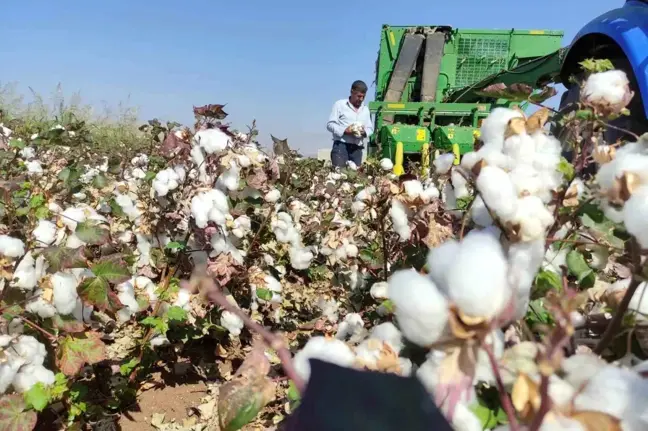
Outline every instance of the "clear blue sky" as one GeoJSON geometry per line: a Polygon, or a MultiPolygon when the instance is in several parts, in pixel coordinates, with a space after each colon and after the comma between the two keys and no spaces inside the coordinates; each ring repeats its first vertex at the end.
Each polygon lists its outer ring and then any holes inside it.
{"type": "Polygon", "coordinates": [[[242,126],[256,118],[261,134],[261,143],[268,143],[269,134],[288,138],[290,145],[310,154],[331,144],[325,126],[332,102],[347,95],[350,83],[357,78],[372,83],[381,25],[443,24],[456,27],[542,29],[565,30],[565,46],[583,24],[601,13],[623,4],[623,0],[555,0],[533,1],[509,0],[423,0],[387,1],[329,0],[325,1],[263,0],[214,1],[200,0],[120,0],[96,1],[6,0],[3,5],[3,21],[0,27],[3,43],[0,83],[17,82],[26,94],[30,85],[38,94],[49,95],[60,82],[67,95],[79,91],[84,102],[97,105],[124,102],[139,108],[142,121],[154,117],[192,122],[192,105],[226,103],[233,126],[242,126]]]}

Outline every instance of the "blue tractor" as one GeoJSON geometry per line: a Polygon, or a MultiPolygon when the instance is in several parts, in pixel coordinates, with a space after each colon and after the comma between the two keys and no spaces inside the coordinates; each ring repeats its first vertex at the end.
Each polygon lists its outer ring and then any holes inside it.
{"type": "MultiPolygon", "coordinates": [[[[629,106],[630,116],[617,119],[613,125],[632,132],[638,135],[648,132],[648,0],[626,0],[623,6],[609,11],[592,20],[578,32],[568,49],[562,65],[560,77],[567,90],[563,95],[560,105],[561,110],[579,98],[579,87],[570,83],[569,76],[578,78],[582,72],[578,63],[589,58],[611,60],[616,68],[622,70],[627,74],[631,87],[635,94],[629,106]]],[[[610,128],[606,133],[606,141],[613,142],[620,138],[626,137],[624,132],[610,128]]]]}

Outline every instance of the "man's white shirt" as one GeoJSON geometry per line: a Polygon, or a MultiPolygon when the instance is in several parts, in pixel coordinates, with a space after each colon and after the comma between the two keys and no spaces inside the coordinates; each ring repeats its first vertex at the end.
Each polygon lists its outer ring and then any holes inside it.
{"type": "Polygon", "coordinates": [[[341,141],[346,143],[364,146],[364,141],[370,137],[373,133],[373,124],[369,108],[363,104],[356,110],[351,104],[348,98],[339,100],[334,104],[327,124],[327,129],[332,135],[334,141],[341,141]],[[354,123],[359,123],[363,125],[367,135],[367,138],[358,137],[344,133],[347,127],[354,123]]]}

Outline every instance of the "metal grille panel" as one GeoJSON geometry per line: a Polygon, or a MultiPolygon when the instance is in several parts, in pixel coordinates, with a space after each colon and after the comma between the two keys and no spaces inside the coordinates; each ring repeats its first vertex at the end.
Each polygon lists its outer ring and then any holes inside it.
{"type": "Polygon", "coordinates": [[[498,71],[506,69],[509,51],[509,38],[492,38],[470,37],[462,36],[458,42],[458,53],[456,75],[456,80],[453,88],[461,88],[478,82],[490,75],[498,71]]]}

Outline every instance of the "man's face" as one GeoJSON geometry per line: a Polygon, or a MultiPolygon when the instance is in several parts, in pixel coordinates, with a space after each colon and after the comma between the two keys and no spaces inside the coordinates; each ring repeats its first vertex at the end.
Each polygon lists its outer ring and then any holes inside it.
{"type": "Polygon", "coordinates": [[[356,107],[359,107],[365,99],[366,93],[358,91],[352,91],[354,90],[351,91],[350,100],[351,104],[356,107]]]}

